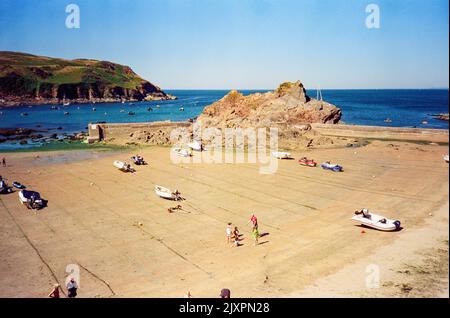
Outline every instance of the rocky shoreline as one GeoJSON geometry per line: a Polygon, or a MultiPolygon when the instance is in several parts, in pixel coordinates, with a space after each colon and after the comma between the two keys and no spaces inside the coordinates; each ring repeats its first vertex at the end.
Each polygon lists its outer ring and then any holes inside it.
{"type": "Polygon", "coordinates": [[[45,144],[53,142],[74,141],[78,140],[79,141],[86,139],[87,134],[86,132],[70,133],[62,132],[64,133],[60,133],[56,132],[64,129],[61,127],[57,127],[55,128],[41,129],[19,128],[0,128],[0,144],[5,143],[11,143],[15,144],[26,145],[30,143],[36,143],[45,144]]]}
{"type": "Polygon", "coordinates": [[[153,101],[176,100],[178,97],[168,94],[164,95],[149,95],[143,99],[131,98],[93,98],[89,99],[83,98],[73,99],[65,101],[58,98],[24,98],[12,96],[8,98],[4,98],[0,99],[0,107],[6,107],[4,108],[13,107],[27,106],[56,105],[63,105],[64,103],[75,104],[85,104],[108,103],[135,102],[148,101],[153,101]]]}

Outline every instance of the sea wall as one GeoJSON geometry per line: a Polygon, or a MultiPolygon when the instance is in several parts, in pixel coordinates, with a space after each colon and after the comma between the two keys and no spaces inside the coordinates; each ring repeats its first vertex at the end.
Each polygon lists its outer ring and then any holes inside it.
{"type": "Polygon", "coordinates": [[[312,128],[324,136],[345,137],[365,138],[376,139],[396,140],[415,141],[422,141],[448,143],[449,141],[449,130],[443,129],[406,128],[396,127],[372,126],[364,126],[340,124],[336,125],[322,124],[314,123],[316,124],[311,124],[312,128]]]}
{"type": "Polygon", "coordinates": [[[177,129],[184,131],[190,132],[192,123],[186,122],[175,122],[166,121],[162,122],[140,123],[111,123],[89,124],[88,127],[89,133],[88,142],[102,141],[119,144],[138,144],[161,145],[167,145],[173,143],[173,131],[177,129]]]}
{"type": "MultiPolygon", "coordinates": [[[[373,126],[364,126],[337,124],[321,124],[313,123],[310,130],[303,131],[303,133],[289,134],[282,132],[280,136],[280,145],[290,149],[315,147],[324,146],[335,146],[347,143],[346,138],[365,139],[395,140],[449,143],[449,130],[439,129],[405,128],[373,126]]],[[[175,122],[165,121],[163,122],[139,123],[111,123],[89,124],[88,127],[89,131],[88,142],[103,141],[110,143],[123,145],[130,144],[165,145],[173,144],[179,142],[184,137],[192,138],[193,134],[192,122],[175,122]]]]}

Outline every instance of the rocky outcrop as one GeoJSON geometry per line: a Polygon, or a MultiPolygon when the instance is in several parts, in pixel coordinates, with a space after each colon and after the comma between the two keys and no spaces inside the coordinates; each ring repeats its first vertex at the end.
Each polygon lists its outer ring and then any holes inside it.
{"type": "Polygon", "coordinates": [[[174,97],[164,92],[160,88],[138,76],[130,67],[106,61],[87,60],[83,59],[67,60],[37,56],[22,53],[10,52],[0,52],[0,106],[7,106],[37,104],[53,104],[65,102],[78,103],[131,101],[176,99],[174,97]]]}
{"type": "Polygon", "coordinates": [[[279,88],[272,92],[251,94],[246,96],[236,91],[231,91],[220,100],[205,108],[203,112],[197,119],[206,127],[230,128],[235,127],[270,127],[282,125],[295,125],[309,123],[327,123],[334,124],[338,123],[341,118],[341,110],[335,106],[329,103],[311,98],[307,95],[302,83],[298,81],[294,83],[282,83],[279,88]]]}
{"type": "MultiPolygon", "coordinates": [[[[271,92],[253,94],[246,96],[236,91],[231,91],[220,100],[205,108],[203,112],[197,119],[196,125],[194,125],[194,134],[198,133],[199,129],[215,127],[220,130],[226,128],[257,128],[268,127],[277,128],[279,133],[279,146],[288,149],[301,149],[315,147],[345,145],[344,141],[323,136],[311,128],[310,123],[336,124],[340,121],[342,114],[340,109],[329,103],[309,97],[302,83],[298,81],[294,83],[288,82],[282,84],[275,90],[271,92]],[[196,130],[195,126],[200,127],[196,130]]],[[[207,142],[212,142],[215,137],[211,137],[207,142]]]]}

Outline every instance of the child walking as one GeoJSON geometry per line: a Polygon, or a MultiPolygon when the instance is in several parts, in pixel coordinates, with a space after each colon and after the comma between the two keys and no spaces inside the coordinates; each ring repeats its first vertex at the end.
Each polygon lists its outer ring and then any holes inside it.
{"type": "Polygon", "coordinates": [[[239,232],[238,227],[235,226],[234,229],[233,233],[234,239],[234,246],[237,247],[239,246],[239,232]]]}
{"type": "Polygon", "coordinates": [[[227,239],[227,243],[230,243],[231,242],[232,228],[232,224],[230,221],[227,225],[226,232],[227,239]]]}

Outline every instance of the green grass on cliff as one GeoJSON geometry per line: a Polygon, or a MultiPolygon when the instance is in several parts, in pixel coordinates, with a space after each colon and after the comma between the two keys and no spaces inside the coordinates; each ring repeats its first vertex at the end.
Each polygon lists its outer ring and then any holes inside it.
{"type": "Polygon", "coordinates": [[[107,86],[117,86],[125,88],[134,88],[140,85],[144,80],[132,71],[129,67],[109,62],[84,59],[69,60],[37,56],[23,53],[0,51],[0,79],[3,79],[2,86],[8,86],[8,77],[14,74],[20,77],[22,82],[21,89],[22,93],[31,92],[38,87],[46,83],[59,85],[64,84],[91,83],[101,83],[107,86]]]}

